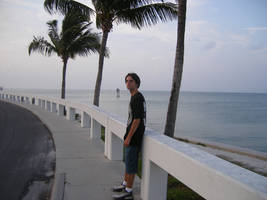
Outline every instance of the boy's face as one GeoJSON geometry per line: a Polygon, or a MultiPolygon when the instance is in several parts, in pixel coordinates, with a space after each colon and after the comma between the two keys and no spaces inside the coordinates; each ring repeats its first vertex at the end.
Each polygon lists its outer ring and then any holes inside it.
{"type": "Polygon", "coordinates": [[[128,90],[132,90],[137,89],[137,85],[134,79],[130,76],[128,76],[125,81],[126,86],[128,90]]]}

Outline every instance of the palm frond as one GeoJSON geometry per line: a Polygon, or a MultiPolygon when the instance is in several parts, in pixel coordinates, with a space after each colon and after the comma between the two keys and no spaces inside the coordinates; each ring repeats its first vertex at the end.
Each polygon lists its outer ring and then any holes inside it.
{"type": "Polygon", "coordinates": [[[71,58],[74,58],[76,54],[80,55],[81,56],[87,56],[87,55],[92,53],[96,53],[99,51],[100,47],[100,42],[99,38],[94,35],[90,34],[88,37],[88,35],[84,35],[80,37],[71,44],[68,50],[69,53],[71,58]]]}
{"type": "Polygon", "coordinates": [[[87,22],[80,21],[82,22],[78,22],[74,25],[70,26],[67,26],[63,29],[65,30],[61,32],[61,42],[63,46],[67,47],[71,45],[75,40],[85,34],[83,33],[87,31],[91,33],[91,30],[90,25],[93,23],[91,22],[85,21],[87,22]]]}
{"type": "MultiPolygon", "coordinates": [[[[154,2],[156,2],[155,1],[149,0],[92,0],[92,2],[96,10],[97,11],[102,10],[104,9],[109,11],[109,12],[121,10],[125,9],[134,8],[150,4],[154,2]]],[[[157,1],[162,2],[164,2],[161,0],[157,0],[157,1]]]]}
{"type": "Polygon", "coordinates": [[[71,27],[84,24],[84,23],[88,23],[89,20],[87,16],[82,15],[76,12],[70,12],[66,14],[62,22],[62,32],[64,32],[71,27]]]}
{"type": "Polygon", "coordinates": [[[166,3],[154,3],[147,5],[142,6],[135,8],[128,9],[120,11],[116,14],[117,16],[117,23],[127,23],[132,25],[132,26],[140,29],[141,27],[148,26],[155,24],[159,22],[164,22],[172,20],[177,19],[178,13],[178,9],[177,4],[176,4],[168,2],[166,3]]]}
{"type": "Polygon", "coordinates": [[[55,46],[57,46],[60,40],[60,37],[58,33],[57,20],[51,20],[53,21],[48,21],[47,24],[49,29],[48,30],[48,35],[50,38],[50,39],[55,46]]]}
{"type": "Polygon", "coordinates": [[[91,8],[81,3],[74,0],[45,0],[44,3],[44,7],[47,12],[51,14],[56,13],[54,12],[59,12],[64,15],[69,12],[74,11],[81,13],[81,14],[86,16],[89,18],[96,13],[95,12],[92,8],[91,8]]]}
{"type": "Polygon", "coordinates": [[[42,37],[35,37],[35,35],[33,40],[30,44],[28,48],[28,51],[29,55],[33,52],[37,52],[43,54],[41,55],[50,56],[54,53],[56,53],[56,48],[42,37]]]}

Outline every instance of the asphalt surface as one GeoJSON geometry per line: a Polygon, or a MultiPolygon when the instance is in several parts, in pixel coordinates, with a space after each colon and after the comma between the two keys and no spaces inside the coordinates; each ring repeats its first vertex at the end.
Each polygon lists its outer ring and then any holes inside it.
{"type": "Polygon", "coordinates": [[[46,199],[50,194],[54,177],[55,165],[55,148],[53,139],[51,133],[39,119],[39,118],[29,111],[19,106],[0,100],[0,199],[3,200],[38,199],[46,199]]]}

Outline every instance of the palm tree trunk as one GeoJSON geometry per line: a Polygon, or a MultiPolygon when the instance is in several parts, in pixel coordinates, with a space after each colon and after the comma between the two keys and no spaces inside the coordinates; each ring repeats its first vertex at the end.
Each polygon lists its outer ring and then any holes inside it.
{"type": "Polygon", "coordinates": [[[65,99],[65,83],[66,73],[67,63],[67,59],[65,60],[63,60],[63,65],[62,80],[61,94],[61,98],[64,99],[65,99]]]}
{"type": "Polygon", "coordinates": [[[99,59],[99,65],[97,77],[95,86],[94,97],[93,104],[97,106],[99,106],[100,89],[101,87],[102,77],[104,61],[105,51],[108,37],[109,31],[105,31],[104,29],[102,37],[102,41],[100,50],[99,59]]]}
{"type": "Polygon", "coordinates": [[[176,119],[177,109],[179,96],[182,77],[183,68],[184,54],[184,38],[185,32],[186,10],[186,6],[187,0],[179,0],[178,3],[178,19],[177,36],[177,40],[176,53],[174,69],[173,76],[171,94],[170,96],[168,108],[166,122],[164,134],[168,136],[172,137],[174,136],[174,132],[176,119]]]}

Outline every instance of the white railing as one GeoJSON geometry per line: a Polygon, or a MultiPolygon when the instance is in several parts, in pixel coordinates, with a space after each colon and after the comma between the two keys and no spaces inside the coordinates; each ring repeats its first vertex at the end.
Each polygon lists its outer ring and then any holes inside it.
{"type": "MultiPolygon", "coordinates": [[[[267,178],[233,164],[192,146],[189,144],[178,141],[174,139],[158,133],[150,129],[146,128],[143,142],[142,153],[142,168],[141,191],[141,198],[144,200],[161,200],[166,199],[167,187],[167,177],[168,173],[175,177],[200,195],[206,199],[217,200],[260,200],[267,199],[267,178]]],[[[96,106],[76,103],[66,100],[23,94],[19,94],[2,91],[0,91],[0,98],[23,103],[37,105],[50,112],[56,113],[60,116],[64,116],[64,106],[67,111],[66,119],[75,120],[75,114],[77,110],[81,112],[81,127],[90,127],[90,138],[100,138],[101,130],[101,125],[105,127],[105,138],[104,153],[107,158],[111,160],[122,160],[123,156],[123,137],[125,133],[126,123],[115,116],[108,113],[96,106]]]]}

